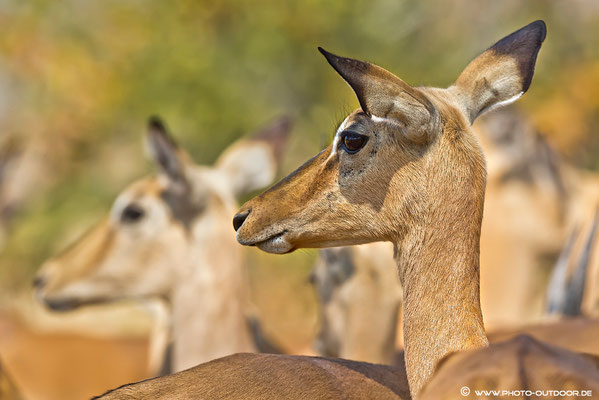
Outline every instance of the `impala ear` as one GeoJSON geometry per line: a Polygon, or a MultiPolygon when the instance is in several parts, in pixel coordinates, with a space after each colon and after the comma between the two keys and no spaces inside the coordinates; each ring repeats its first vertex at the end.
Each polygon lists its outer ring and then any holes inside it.
{"type": "Polygon", "coordinates": [[[336,56],[319,47],[319,51],[323,54],[332,67],[336,70],[355,92],[363,112],[369,116],[393,120],[407,126],[406,133],[414,133],[417,138],[428,132],[436,114],[435,108],[422,92],[412,87],[390,72],[376,65],[358,60],[336,56]]]}
{"type": "Polygon", "coordinates": [[[450,89],[459,100],[471,123],[481,114],[495,107],[507,104],[516,100],[528,90],[533,77],[537,55],[546,36],[546,26],[543,21],[538,20],[503,38],[471,62],[465,69],[450,89]]]}
{"type": "Polygon", "coordinates": [[[174,182],[185,181],[185,171],[186,155],[179,147],[173,138],[169,134],[163,121],[159,117],[153,116],[148,120],[147,137],[147,147],[150,157],[166,175],[174,182]]]}
{"type": "Polygon", "coordinates": [[[272,122],[249,138],[239,140],[229,146],[217,160],[216,167],[227,174],[234,192],[238,196],[263,188],[271,184],[275,177],[292,125],[291,118],[283,117],[272,122]]]}

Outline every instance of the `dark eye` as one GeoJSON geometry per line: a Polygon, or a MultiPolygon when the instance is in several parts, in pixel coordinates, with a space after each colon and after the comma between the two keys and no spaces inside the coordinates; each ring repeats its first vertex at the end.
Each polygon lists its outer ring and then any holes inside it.
{"type": "Polygon", "coordinates": [[[121,216],[121,221],[125,223],[133,223],[139,221],[143,217],[145,213],[143,209],[139,205],[131,204],[123,209],[121,216]]]}
{"type": "Polygon", "coordinates": [[[341,138],[343,147],[349,154],[353,154],[357,152],[367,143],[368,137],[364,135],[359,134],[352,132],[344,132],[341,138]]]}

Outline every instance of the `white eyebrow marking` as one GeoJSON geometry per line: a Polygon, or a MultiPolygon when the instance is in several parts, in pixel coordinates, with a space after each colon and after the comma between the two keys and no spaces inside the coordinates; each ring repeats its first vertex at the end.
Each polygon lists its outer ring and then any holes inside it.
{"type": "Polygon", "coordinates": [[[331,153],[327,159],[327,161],[336,154],[340,137],[340,135],[346,127],[347,122],[350,116],[348,115],[341,124],[337,130],[335,136],[333,140],[332,149],[331,153]]]}
{"type": "MultiPolygon", "coordinates": [[[[333,140],[332,149],[331,153],[327,159],[327,161],[336,154],[341,133],[345,130],[350,115],[349,114],[341,124],[337,130],[335,136],[333,140]]],[[[377,116],[371,113],[370,119],[375,122],[381,122],[393,124],[398,125],[398,123],[391,119],[377,116]]]]}
{"type": "Polygon", "coordinates": [[[390,124],[400,128],[400,129],[405,128],[405,125],[400,122],[400,121],[393,119],[383,117],[379,117],[373,114],[371,116],[371,120],[375,122],[384,123],[390,124]]]}
{"type": "Polygon", "coordinates": [[[373,114],[371,114],[371,119],[375,122],[384,122],[388,120],[385,118],[379,117],[373,114]]]}

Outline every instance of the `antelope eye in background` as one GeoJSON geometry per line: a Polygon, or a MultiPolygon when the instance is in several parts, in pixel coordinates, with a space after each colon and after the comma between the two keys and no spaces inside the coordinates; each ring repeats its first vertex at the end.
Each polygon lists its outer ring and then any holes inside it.
{"type": "Polygon", "coordinates": [[[121,214],[121,221],[124,223],[133,223],[139,221],[145,214],[144,210],[139,206],[135,204],[131,204],[124,208],[121,214]]]}
{"type": "Polygon", "coordinates": [[[342,145],[346,152],[350,154],[353,154],[357,152],[367,143],[368,137],[364,135],[358,134],[354,132],[344,132],[341,137],[342,141],[342,145]]]}

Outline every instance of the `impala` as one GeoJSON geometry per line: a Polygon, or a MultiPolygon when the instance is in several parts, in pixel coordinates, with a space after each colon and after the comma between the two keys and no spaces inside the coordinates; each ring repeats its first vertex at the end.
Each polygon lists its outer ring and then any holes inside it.
{"type": "Polygon", "coordinates": [[[50,324],[31,323],[31,313],[26,317],[15,309],[0,309],[0,399],[55,400],[74,400],[86,398],[128,381],[156,376],[148,371],[148,339],[130,335],[126,337],[104,336],[102,332],[84,333],[62,328],[58,330],[50,324]],[[3,380],[6,376],[23,396],[17,397],[3,396],[3,380]]]}
{"type": "MultiPolygon", "coordinates": [[[[502,110],[487,116],[476,126],[487,160],[488,177],[481,240],[481,303],[485,318],[485,324],[488,329],[526,324],[543,319],[543,303],[549,267],[556,259],[568,234],[575,225],[590,218],[599,202],[599,174],[571,166],[560,158],[530,121],[515,111],[502,110]]],[[[592,276],[585,295],[590,300],[596,297],[597,291],[594,287],[592,276]]],[[[596,261],[591,263],[591,271],[598,265],[596,261]]],[[[587,312],[591,311],[591,303],[587,302],[587,312]]]]}
{"type": "MultiPolygon", "coordinates": [[[[503,351],[497,345],[489,348],[483,325],[479,297],[479,244],[485,185],[485,159],[470,124],[484,111],[517,99],[530,87],[538,51],[545,37],[545,23],[537,21],[504,38],[471,62],[449,89],[412,87],[389,72],[375,65],[334,55],[321,49],[325,57],[356,93],[361,108],[353,112],[342,122],[331,145],[270,189],[243,205],[233,221],[239,243],[282,255],[299,248],[349,245],[378,241],[393,241],[404,294],[404,314],[405,368],[412,397],[416,397],[433,372],[437,362],[455,351],[503,351]]],[[[226,398],[230,399],[319,398],[407,398],[401,369],[338,359],[242,354],[219,359],[173,375],[123,387],[106,394],[103,398],[226,398]]],[[[590,365],[579,355],[562,350],[565,363],[590,365]]]]}
{"type": "Polygon", "coordinates": [[[173,369],[178,371],[209,360],[237,352],[257,350],[248,320],[246,272],[241,248],[229,234],[230,216],[235,210],[237,196],[268,185],[273,179],[290,127],[288,118],[276,120],[249,139],[243,139],[231,145],[211,167],[194,164],[185,151],[177,145],[160,120],[154,118],[149,123],[148,142],[151,156],[159,169],[159,174],[134,182],[118,196],[109,214],[65,251],[46,262],[41,268],[34,283],[38,297],[52,309],[69,309],[84,304],[110,301],[122,298],[142,298],[160,297],[170,300],[172,316],[173,369]]]}
{"type": "MultiPolygon", "coordinates": [[[[526,118],[511,106],[484,116],[483,121],[477,121],[475,132],[480,139],[487,161],[487,180],[481,240],[481,303],[486,328],[522,325],[536,318],[541,305],[539,300],[542,287],[539,282],[548,254],[558,253],[563,229],[568,225],[567,210],[572,201],[565,191],[570,188],[564,180],[564,166],[554,151],[526,118]]],[[[393,338],[397,331],[397,342],[401,344],[401,323],[396,326],[388,322],[397,319],[401,288],[398,278],[387,276],[388,271],[395,270],[392,243],[374,243],[359,246],[323,249],[311,275],[320,303],[321,327],[315,346],[325,355],[371,362],[395,363],[393,338]]]]}

